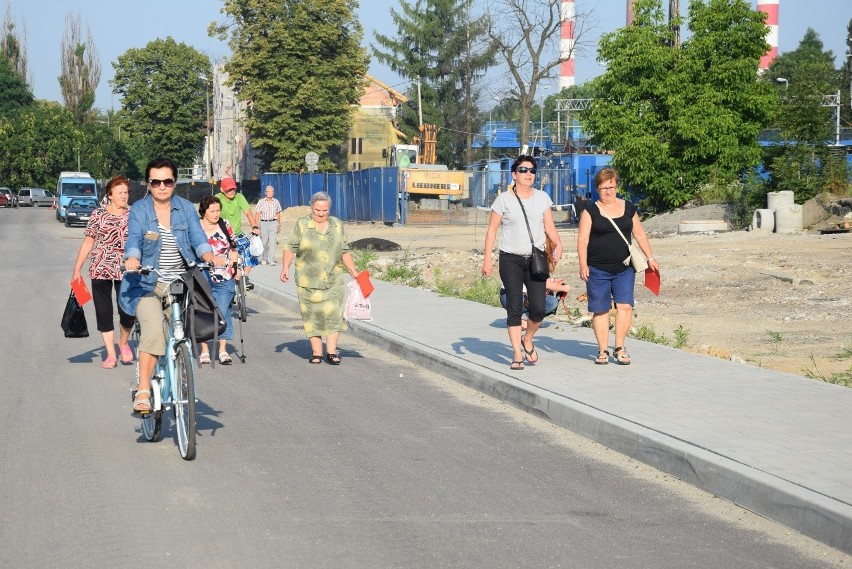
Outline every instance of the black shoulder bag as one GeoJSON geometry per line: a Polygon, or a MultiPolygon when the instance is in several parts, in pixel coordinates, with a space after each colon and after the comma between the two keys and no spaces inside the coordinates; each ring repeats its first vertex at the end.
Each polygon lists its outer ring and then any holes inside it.
{"type": "Polygon", "coordinates": [[[532,248],[530,260],[530,274],[533,280],[537,281],[544,282],[549,278],[550,271],[546,253],[535,246],[528,219],[522,202],[516,190],[513,190],[521,208],[529,234],[532,248]]]}

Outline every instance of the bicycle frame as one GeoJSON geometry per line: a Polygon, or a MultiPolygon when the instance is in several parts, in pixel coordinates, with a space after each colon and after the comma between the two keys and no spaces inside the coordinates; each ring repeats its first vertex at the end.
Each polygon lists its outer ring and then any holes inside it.
{"type": "MultiPolygon", "coordinates": [[[[181,276],[166,283],[166,291],[161,303],[168,317],[163,319],[166,335],[165,354],[157,358],[153,372],[150,389],[151,411],[141,414],[143,436],[149,441],[155,442],[161,439],[163,411],[174,409],[175,426],[180,454],[186,460],[195,459],[196,421],[195,366],[192,339],[186,336],[183,321],[183,315],[188,302],[186,284],[181,276]]],[[[140,383],[138,358],[133,396],[140,383]]],[[[134,328],[138,348],[138,321],[134,328]]],[[[150,272],[156,269],[145,268],[150,272]]]]}
{"type": "Polygon", "coordinates": [[[168,291],[163,303],[170,305],[170,317],[164,321],[168,327],[166,335],[166,353],[158,358],[152,380],[157,378],[160,390],[152,389],[154,397],[152,404],[152,411],[161,411],[165,402],[165,410],[169,410],[177,401],[173,395],[179,392],[175,383],[175,360],[179,345],[185,344],[193,356],[193,342],[184,336],[183,313],[179,297],[170,290],[175,283],[183,283],[182,278],[168,283],[168,291]]]}

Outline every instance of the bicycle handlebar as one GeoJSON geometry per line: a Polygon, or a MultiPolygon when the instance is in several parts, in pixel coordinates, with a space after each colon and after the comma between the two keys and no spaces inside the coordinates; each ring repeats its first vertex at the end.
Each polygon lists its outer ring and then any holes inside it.
{"type": "MultiPolygon", "coordinates": [[[[144,275],[146,275],[152,272],[156,274],[161,274],[159,270],[150,265],[144,266],[140,266],[138,269],[132,270],[127,269],[123,262],[120,266],[120,272],[125,273],[138,273],[144,275]]],[[[204,262],[198,262],[192,266],[205,270],[209,270],[216,267],[212,263],[204,262]]]]}

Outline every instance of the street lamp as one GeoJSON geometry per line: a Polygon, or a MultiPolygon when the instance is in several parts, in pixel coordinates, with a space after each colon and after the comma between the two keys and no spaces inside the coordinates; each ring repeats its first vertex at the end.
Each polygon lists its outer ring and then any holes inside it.
{"type": "Polygon", "coordinates": [[[785,93],[788,89],[789,85],[789,81],[787,78],[779,77],[775,79],[777,82],[786,84],[785,85],[785,93]]]}

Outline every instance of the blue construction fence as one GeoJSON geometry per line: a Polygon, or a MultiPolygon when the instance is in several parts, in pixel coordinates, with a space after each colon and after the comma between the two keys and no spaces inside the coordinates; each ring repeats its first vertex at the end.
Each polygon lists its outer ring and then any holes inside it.
{"type": "MultiPolygon", "coordinates": [[[[406,201],[399,188],[399,169],[395,167],[376,167],[363,170],[341,173],[265,173],[260,176],[260,196],[264,195],[262,189],[269,185],[274,188],[276,197],[284,208],[309,205],[311,195],[323,190],[331,196],[331,215],[348,222],[405,223],[405,216],[400,214],[400,201],[406,201]]],[[[611,156],[602,154],[555,154],[537,159],[536,186],[547,193],[556,206],[570,206],[580,199],[597,199],[598,195],[593,180],[597,172],[611,163],[611,156]]],[[[498,193],[504,191],[512,181],[510,168],[514,158],[503,158],[484,161],[470,167],[469,205],[473,207],[489,207],[498,193]]]]}
{"type": "Polygon", "coordinates": [[[274,188],[276,197],[284,208],[309,205],[311,196],[318,191],[325,191],[331,198],[331,215],[348,222],[371,222],[394,223],[398,221],[399,174],[397,167],[378,167],[343,173],[265,173],[260,176],[261,188],[266,188],[269,184],[274,188]]]}
{"type": "MultiPolygon", "coordinates": [[[[612,157],[606,154],[555,154],[549,156],[536,158],[537,166],[536,186],[549,195],[556,206],[567,206],[573,204],[579,199],[598,200],[598,194],[593,180],[598,171],[610,165],[612,157]]],[[[485,161],[471,168],[473,172],[470,187],[470,198],[472,207],[489,207],[499,192],[505,191],[512,182],[510,167],[515,158],[504,157],[499,159],[485,161]]]]}

